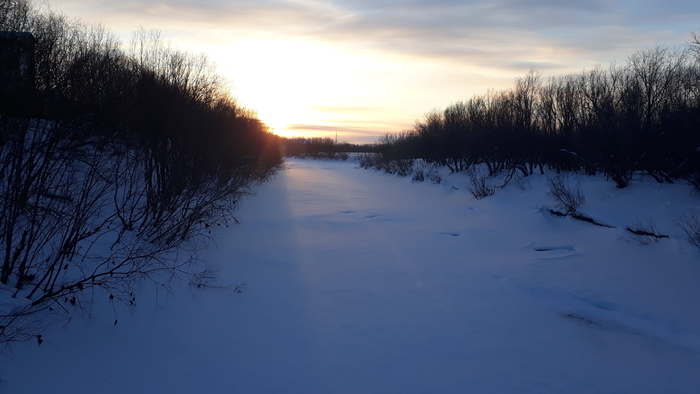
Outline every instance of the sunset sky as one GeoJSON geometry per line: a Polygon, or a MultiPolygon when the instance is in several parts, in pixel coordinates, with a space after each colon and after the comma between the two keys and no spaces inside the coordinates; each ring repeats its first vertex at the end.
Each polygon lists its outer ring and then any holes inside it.
{"type": "Polygon", "coordinates": [[[195,54],[204,53],[217,65],[218,72],[230,82],[233,97],[252,110],[278,134],[290,136],[327,136],[350,142],[373,142],[381,135],[409,129],[424,113],[493,89],[509,88],[515,79],[535,67],[545,77],[578,72],[599,64],[607,66],[611,61],[623,62],[633,51],[658,45],[682,46],[689,40],[691,32],[700,30],[700,5],[697,1],[601,0],[533,0],[529,1],[507,0],[342,0],[332,1],[310,0],[48,0],[52,9],[89,23],[101,23],[126,42],[138,27],[160,30],[163,37],[176,47],[195,54]]]}

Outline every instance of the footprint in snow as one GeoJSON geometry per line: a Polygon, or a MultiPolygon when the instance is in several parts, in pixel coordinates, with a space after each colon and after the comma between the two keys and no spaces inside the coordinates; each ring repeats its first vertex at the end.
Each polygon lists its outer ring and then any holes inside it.
{"type": "Polygon", "coordinates": [[[585,317],[580,316],[574,313],[562,313],[561,316],[565,318],[570,319],[584,326],[595,328],[604,329],[601,323],[597,322],[585,317]]]}
{"type": "Polygon", "coordinates": [[[677,321],[669,321],[643,312],[637,311],[604,299],[585,295],[574,295],[561,291],[536,287],[522,287],[500,275],[495,275],[494,279],[503,285],[520,287],[533,297],[549,307],[558,316],[583,328],[601,330],[636,336],[692,350],[700,353],[700,334],[691,326],[683,326],[677,321]]]}
{"type": "Polygon", "coordinates": [[[561,313],[562,317],[575,322],[584,327],[616,332],[643,337],[694,350],[700,351],[700,336],[690,331],[684,330],[661,319],[627,310],[611,302],[585,297],[574,297],[569,311],[561,313]]]}
{"type": "Polygon", "coordinates": [[[444,235],[448,235],[453,237],[457,237],[461,236],[461,234],[456,232],[440,232],[437,234],[444,235]]]}
{"type": "Polygon", "coordinates": [[[537,246],[532,248],[533,251],[540,253],[540,259],[553,259],[564,258],[581,254],[576,248],[575,246],[569,245],[564,245],[562,246],[537,246]]]}
{"type": "Polygon", "coordinates": [[[560,250],[565,250],[574,251],[576,250],[574,246],[544,246],[542,247],[536,247],[532,249],[535,251],[540,252],[544,252],[560,250]]]}

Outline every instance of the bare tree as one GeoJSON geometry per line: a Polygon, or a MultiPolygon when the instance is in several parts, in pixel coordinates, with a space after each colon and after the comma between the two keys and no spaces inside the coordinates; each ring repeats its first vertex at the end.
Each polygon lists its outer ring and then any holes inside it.
{"type": "Polygon", "coordinates": [[[33,10],[30,2],[25,0],[0,0],[0,31],[11,31],[20,32],[27,31],[28,29],[33,10]]]}
{"type": "MultiPolygon", "coordinates": [[[[227,224],[238,199],[255,183],[265,180],[280,161],[276,140],[252,113],[236,105],[205,57],[192,56],[172,49],[158,40],[142,40],[140,52],[124,53],[117,39],[102,26],[89,26],[52,12],[33,14],[30,7],[26,25],[36,39],[37,89],[48,109],[36,120],[0,113],[0,287],[13,297],[0,307],[0,343],[33,338],[53,319],[68,316],[76,309],[88,311],[96,296],[135,305],[136,290],[144,283],[168,284],[178,280],[201,284],[196,278],[210,277],[210,269],[203,274],[194,263],[213,226],[227,224]]],[[[3,24],[12,20],[3,0],[0,9],[3,24]]]]}

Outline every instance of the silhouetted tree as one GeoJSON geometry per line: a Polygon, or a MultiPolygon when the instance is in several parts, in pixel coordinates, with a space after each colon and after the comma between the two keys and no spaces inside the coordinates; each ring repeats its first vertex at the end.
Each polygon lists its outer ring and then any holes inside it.
{"type": "Polygon", "coordinates": [[[36,89],[45,109],[33,117],[0,112],[0,286],[12,291],[16,301],[0,310],[0,342],[28,339],[37,334],[52,315],[71,312],[74,308],[87,309],[96,293],[134,305],[134,293],[145,280],[165,285],[177,278],[192,279],[201,274],[192,264],[212,225],[227,223],[239,198],[255,183],[265,180],[280,162],[279,141],[252,112],[238,106],[206,58],[171,49],[154,33],[138,31],[134,52],[125,52],[114,36],[101,26],[89,26],[51,11],[37,12],[24,0],[0,2],[0,22],[3,28],[26,28],[35,39],[36,89]]]}
{"type": "MultiPolygon", "coordinates": [[[[678,50],[660,47],[637,51],[628,57],[626,65],[599,66],[583,73],[549,78],[544,84],[538,71],[532,69],[522,78],[515,79],[514,89],[488,92],[448,106],[442,111],[432,110],[416,123],[413,135],[405,141],[416,142],[409,151],[412,157],[449,168],[453,172],[462,171],[477,163],[485,163],[489,177],[505,171],[509,180],[516,174],[528,176],[538,167],[542,173],[545,165],[561,170],[573,171],[584,170],[587,174],[604,173],[620,187],[626,187],[635,173],[643,171],[661,182],[671,182],[679,178],[700,179],[700,135],[697,131],[700,109],[700,37],[694,32],[690,50],[678,50]]],[[[391,152],[399,143],[398,139],[384,139],[379,141],[379,151],[391,152]]]]}

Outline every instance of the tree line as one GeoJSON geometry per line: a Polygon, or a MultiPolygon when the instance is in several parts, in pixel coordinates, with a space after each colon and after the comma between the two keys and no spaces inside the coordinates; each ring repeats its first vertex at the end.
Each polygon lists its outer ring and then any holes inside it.
{"type": "Polygon", "coordinates": [[[301,137],[296,137],[292,138],[282,138],[282,145],[284,149],[284,155],[291,157],[322,159],[343,160],[347,160],[350,156],[350,154],[372,152],[376,149],[374,145],[366,144],[354,144],[346,142],[340,142],[329,137],[313,137],[309,138],[301,137]]]}
{"type": "Polygon", "coordinates": [[[225,83],[205,56],[192,55],[170,47],[155,31],[142,30],[135,32],[130,45],[123,45],[105,28],[70,19],[59,13],[40,9],[27,0],[0,0],[0,31],[30,33],[33,38],[33,86],[29,90],[1,100],[0,117],[0,290],[3,302],[0,306],[0,343],[36,338],[40,343],[43,327],[56,318],[64,318],[79,310],[88,310],[96,298],[135,306],[137,289],[146,281],[165,286],[179,280],[207,286],[215,277],[211,270],[194,264],[213,226],[226,225],[238,200],[248,193],[249,187],[268,178],[281,162],[278,137],[270,133],[253,112],[238,105],[229,94],[225,83]]]}
{"type": "Polygon", "coordinates": [[[583,171],[589,174],[604,173],[621,188],[627,186],[634,173],[643,172],[663,183],[685,178],[700,186],[700,43],[700,36],[694,33],[691,44],[681,49],[659,47],[635,51],[623,65],[613,64],[606,68],[600,66],[575,74],[556,76],[545,79],[534,69],[516,80],[512,89],[491,91],[428,113],[411,130],[383,137],[377,144],[381,162],[417,159],[447,167],[454,172],[463,171],[476,164],[485,164],[490,175],[508,171],[526,176],[547,167],[563,171],[583,171]]]}

